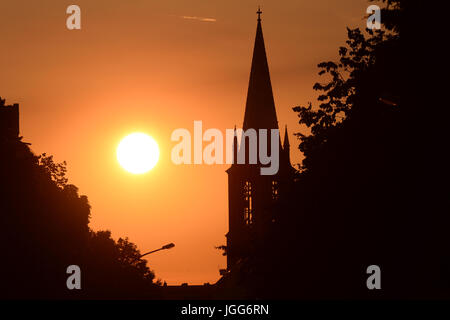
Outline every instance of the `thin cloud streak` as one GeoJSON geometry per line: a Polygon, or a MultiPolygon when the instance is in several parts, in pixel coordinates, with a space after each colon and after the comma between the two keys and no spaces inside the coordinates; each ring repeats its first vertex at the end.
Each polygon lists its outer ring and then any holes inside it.
{"type": "Polygon", "coordinates": [[[205,22],[215,22],[218,21],[214,18],[199,17],[193,16],[181,16],[181,18],[189,20],[195,20],[205,22]]]}

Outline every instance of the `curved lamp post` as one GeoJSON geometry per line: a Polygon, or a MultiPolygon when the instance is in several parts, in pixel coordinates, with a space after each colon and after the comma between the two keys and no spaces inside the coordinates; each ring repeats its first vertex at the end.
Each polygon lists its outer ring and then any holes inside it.
{"type": "Polygon", "coordinates": [[[150,251],[141,255],[140,257],[139,255],[139,258],[143,258],[142,257],[155,252],[159,251],[173,248],[175,245],[174,243],[170,243],[168,244],[167,244],[158,249],[150,251]]]}

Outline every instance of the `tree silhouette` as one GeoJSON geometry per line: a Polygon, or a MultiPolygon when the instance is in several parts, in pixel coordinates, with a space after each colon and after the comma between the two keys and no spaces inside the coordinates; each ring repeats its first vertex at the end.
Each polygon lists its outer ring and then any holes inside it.
{"type": "Polygon", "coordinates": [[[339,48],[339,60],[319,63],[319,74],[328,78],[322,83],[316,83],[313,88],[319,92],[317,107],[311,103],[295,107],[300,123],[309,130],[309,134],[298,134],[300,141],[299,148],[305,155],[301,168],[301,174],[286,196],[273,209],[278,218],[263,240],[254,242],[255,249],[226,274],[220,282],[225,296],[232,297],[235,291],[252,298],[335,298],[367,299],[450,298],[450,282],[447,270],[449,265],[448,238],[444,230],[449,221],[442,213],[415,208],[416,201],[411,198],[415,184],[408,185],[414,172],[405,170],[408,166],[404,154],[405,133],[401,125],[406,106],[400,98],[406,78],[402,63],[404,59],[400,31],[405,29],[404,22],[413,20],[409,15],[414,2],[386,1],[381,15],[385,28],[379,31],[348,29],[348,39],[345,46],[339,48]],[[379,265],[382,275],[382,290],[370,290],[366,287],[367,267],[373,264],[379,265]]]}
{"type": "Polygon", "coordinates": [[[62,163],[54,163],[53,156],[48,156],[44,153],[38,157],[39,161],[39,165],[44,168],[51,178],[56,184],[59,188],[64,188],[69,180],[66,178],[66,174],[67,170],[66,167],[67,163],[65,161],[62,163]]]}
{"type": "Polygon", "coordinates": [[[1,181],[0,198],[0,241],[2,284],[0,288],[0,295],[4,298],[56,298],[60,299],[83,298],[87,299],[108,298],[159,298],[159,282],[154,282],[154,274],[148,267],[145,260],[139,258],[140,254],[136,246],[126,238],[114,241],[109,231],[94,232],[89,228],[90,208],[87,196],[79,195],[76,186],[67,183],[65,163],[55,163],[52,156],[43,155],[37,156],[32,153],[28,143],[21,142],[22,138],[0,137],[0,177],[1,181]],[[82,290],[68,290],[66,286],[67,266],[80,265],[82,285],[82,290]]]}
{"type": "Polygon", "coordinates": [[[401,83],[403,75],[400,69],[401,54],[399,26],[402,9],[399,1],[387,1],[388,6],[382,10],[383,21],[388,30],[366,30],[370,37],[366,37],[359,29],[347,29],[348,39],[345,46],[339,48],[340,59],[336,62],[330,61],[319,63],[319,75],[329,75],[330,81],[323,83],[317,83],[312,87],[321,93],[318,98],[320,105],[314,109],[311,102],[306,106],[298,106],[293,109],[299,115],[299,123],[304,125],[310,129],[311,135],[297,134],[301,141],[299,148],[305,156],[302,168],[306,171],[318,161],[317,157],[321,157],[321,148],[337,130],[341,129],[354,118],[360,122],[366,121],[373,122],[370,118],[378,115],[389,117],[382,113],[399,113],[401,109],[399,101],[401,83]]]}

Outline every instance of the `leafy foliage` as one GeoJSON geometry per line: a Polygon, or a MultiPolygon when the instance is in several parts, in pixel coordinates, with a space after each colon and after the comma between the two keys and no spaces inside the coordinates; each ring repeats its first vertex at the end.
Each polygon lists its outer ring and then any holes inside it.
{"type": "MultiPolygon", "coordinates": [[[[416,183],[417,171],[429,168],[412,168],[404,154],[404,144],[415,140],[414,133],[409,131],[406,136],[401,123],[406,109],[416,105],[399,98],[408,79],[403,67],[404,57],[400,35],[404,21],[415,21],[408,13],[415,2],[385,1],[386,5],[381,12],[385,30],[365,33],[357,29],[348,29],[348,41],[339,50],[339,60],[319,63],[319,74],[328,78],[322,83],[316,83],[313,88],[319,92],[317,107],[311,103],[293,108],[299,117],[299,123],[311,131],[308,135],[299,134],[300,142],[299,148],[305,155],[300,176],[275,213],[277,219],[274,226],[266,230],[263,241],[254,241],[255,248],[246,259],[237,262],[222,278],[221,286],[233,294],[240,292],[245,298],[360,299],[387,299],[450,298],[450,277],[447,271],[450,264],[448,226],[450,222],[447,214],[440,210],[433,210],[433,200],[421,202],[424,186],[416,183]],[[367,268],[371,263],[381,267],[382,290],[366,290],[367,268]]],[[[414,150],[423,150],[423,144],[417,144],[414,150]]],[[[425,112],[427,105],[421,106],[425,112]]]]}
{"type": "Polygon", "coordinates": [[[65,161],[61,163],[54,163],[52,155],[48,156],[44,153],[38,157],[39,162],[39,166],[41,166],[48,174],[58,187],[63,188],[67,184],[68,180],[66,177],[67,170],[66,167],[67,163],[65,161]]]}
{"type": "Polygon", "coordinates": [[[89,228],[90,208],[87,196],[79,195],[77,186],[69,184],[66,175],[66,163],[55,163],[52,156],[43,155],[37,156],[32,153],[28,143],[21,142],[21,138],[11,139],[0,139],[0,148],[2,156],[0,160],[0,225],[3,229],[0,233],[0,248],[3,262],[0,267],[0,272],[8,276],[3,280],[0,295],[10,298],[154,298],[160,295],[158,288],[160,282],[154,282],[155,275],[149,268],[145,260],[140,259],[140,253],[136,246],[126,238],[112,239],[110,231],[93,231],[89,228]],[[67,276],[65,271],[68,266],[74,264],[79,265],[82,271],[82,290],[67,290],[65,284],[67,276]]]}
{"type": "MultiPolygon", "coordinates": [[[[323,76],[328,75],[329,81],[322,83],[315,83],[313,89],[319,92],[318,100],[319,105],[315,108],[310,101],[306,106],[297,106],[292,109],[298,113],[299,123],[310,129],[310,135],[296,133],[301,142],[299,148],[304,154],[306,158],[302,168],[306,171],[314,160],[309,161],[308,157],[314,157],[314,152],[341,128],[345,120],[352,116],[353,107],[364,108],[370,112],[366,106],[368,103],[372,104],[378,100],[391,101],[385,99],[399,99],[392,93],[391,82],[387,76],[395,75],[394,79],[398,78],[398,67],[388,71],[384,65],[386,57],[384,53],[387,48],[392,55],[391,45],[399,46],[398,21],[394,20],[399,17],[400,8],[399,1],[388,1],[388,6],[382,10],[383,16],[383,22],[389,24],[389,29],[373,31],[367,29],[368,38],[358,29],[351,29],[347,28],[348,38],[346,45],[339,48],[339,58],[337,62],[330,61],[318,63],[319,75],[323,76]]],[[[389,60],[396,61],[396,55],[393,55],[389,60]]],[[[392,105],[398,105],[395,101],[392,105]]]]}

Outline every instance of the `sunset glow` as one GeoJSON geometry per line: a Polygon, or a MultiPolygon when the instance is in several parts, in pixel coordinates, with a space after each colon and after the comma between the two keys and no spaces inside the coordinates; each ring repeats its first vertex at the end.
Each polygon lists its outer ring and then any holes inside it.
{"type": "MultiPolygon", "coordinates": [[[[298,116],[291,108],[315,99],[314,83],[320,80],[316,64],[337,58],[338,48],[346,41],[346,27],[364,26],[368,0],[328,2],[284,1],[281,6],[278,2],[227,1],[223,2],[205,1],[138,1],[131,3],[116,0],[63,2],[17,0],[0,2],[3,17],[0,23],[0,35],[4,49],[0,54],[0,65],[2,72],[0,96],[20,105],[20,133],[36,154],[47,153],[53,155],[56,162],[67,161],[69,182],[77,186],[81,194],[87,195],[92,209],[89,227],[95,230],[111,230],[113,238],[128,237],[143,252],[158,248],[161,244],[174,242],[177,250],[161,251],[149,257],[149,264],[156,276],[170,285],[216,283],[220,277],[219,270],[226,267],[226,258],[216,246],[225,245],[228,228],[228,184],[225,146],[222,165],[194,164],[194,121],[202,119],[203,133],[210,128],[217,128],[225,135],[226,129],[242,128],[256,30],[257,6],[261,3],[265,39],[278,120],[284,139],[284,125],[290,127],[291,159],[293,165],[303,160],[294,132],[308,133],[298,123],[298,116]],[[150,134],[158,144],[159,160],[153,169],[144,174],[129,173],[118,161],[117,149],[123,138],[135,132],[150,134]],[[172,149],[180,142],[171,140],[172,133],[178,128],[186,128],[192,136],[192,165],[178,165],[171,160],[172,149]],[[81,8],[81,29],[67,30],[66,20],[70,15],[65,12],[70,3],[81,8]]],[[[201,153],[212,142],[204,141],[201,153]]]]}
{"type": "Polygon", "coordinates": [[[159,158],[159,150],[158,145],[154,139],[146,134],[142,133],[132,133],[121,140],[121,141],[117,149],[117,158],[120,165],[127,171],[134,174],[142,174],[151,170],[156,164],[159,158]]]}

